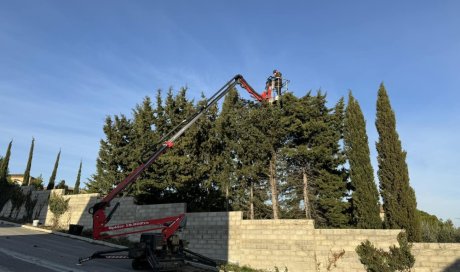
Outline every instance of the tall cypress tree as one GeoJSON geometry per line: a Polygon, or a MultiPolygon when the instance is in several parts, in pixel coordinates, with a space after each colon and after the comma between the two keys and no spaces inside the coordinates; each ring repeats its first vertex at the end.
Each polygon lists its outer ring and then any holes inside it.
{"type": "Polygon", "coordinates": [[[353,192],[350,200],[351,206],[351,224],[359,228],[371,229],[376,228],[381,228],[382,224],[379,214],[379,197],[377,187],[374,181],[374,174],[370,159],[370,154],[365,120],[359,104],[350,91],[348,103],[345,116],[344,137],[345,152],[350,166],[350,172],[351,188],[353,192]]]}
{"type": "Polygon", "coordinates": [[[28,160],[26,168],[24,175],[23,184],[21,185],[25,186],[28,186],[30,181],[30,173],[32,162],[33,153],[34,147],[34,139],[33,137],[30,149],[29,154],[28,160]]]}
{"type": "Polygon", "coordinates": [[[59,163],[60,156],[61,152],[61,150],[60,150],[57,156],[52,173],[50,177],[50,178],[49,182],[47,186],[47,190],[52,190],[54,188],[56,176],[59,163]]]}
{"type": "MultiPolygon", "coordinates": [[[[324,224],[325,226],[338,228],[347,226],[349,221],[348,204],[342,200],[347,196],[346,180],[347,174],[343,166],[345,162],[345,157],[343,151],[340,147],[340,142],[343,138],[344,106],[345,108],[344,100],[342,97],[336,104],[331,112],[325,116],[324,131],[321,132],[319,147],[320,152],[326,152],[319,170],[319,176],[317,180],[317,196],[316,211],[320,219],[324,219],[323,223],[318,221],[319,225],[324,224]]],[[[321,107],[325,105],[325,95],[321,97],[318,93],[318,101],[321,107]]]]}
{"type": "Polygon", "coordinates": [[[80,161],[79,169],[78,172],[74,188],[73,193],[75,194],[79,194],[80,188],[79,189],[80,185],[80,182],[82,166],[82,161],[80,161]]]}
{"type": "Polygon", "coordinates": [[[1,164],[0,165],[0,186],[1,188],[5,188],[8,187],[8,169],[11,152],[12,142],[14,141],[10,141],[5,156],[2,160],[1,164]]]}
{"type": "Polygon", "coordinates": [[[380,182],[380,189],[383,201],[383,206],[385,214],[384,223],[386,228],[396,229],[401,228],[406,229],[410,241],[419,241],[421,236],[420,229],[420,224],[416,208],[416,200],[415,193],[409,183],[409,179],[408,168],[406,162],[406,153],[402,148],[396,128],[396,123],[395,114],[391,107],[388,95],[382,82],[378,92],[376,125],[379,135],[379,139],[376,145],[378,153],[378,174],[380,182]]]}

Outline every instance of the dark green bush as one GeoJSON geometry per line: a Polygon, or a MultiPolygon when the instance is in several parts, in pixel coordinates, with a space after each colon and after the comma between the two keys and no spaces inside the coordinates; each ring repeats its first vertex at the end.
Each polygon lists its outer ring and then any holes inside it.
{"type": "Polygon", "coordinates": [[[387,252],[382,249],[378,249],[367,240],[359,245],[356,250],[360,258],[361,263],[366,267],[366,271],[371,272],[383,272],[406,271],[410,271],[415,262],[415,258],[410,251],[412,245],[408,243],[407,236],[405,233],[400,233],[398,236],[399,247],[391,246],[389,251],[387,252]]]}

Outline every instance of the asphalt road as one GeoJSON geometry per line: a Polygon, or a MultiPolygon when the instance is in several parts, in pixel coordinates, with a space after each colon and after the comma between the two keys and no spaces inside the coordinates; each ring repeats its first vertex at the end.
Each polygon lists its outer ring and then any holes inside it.
{"type": "Polygon", "coordinates": [[[96,251],[112,249],[112,248],[79,240],[27,229],[7,224],[0,224],[0,271],[4,272],[19,271],[47,272],[56,271],[62,272],[69,271],[77,272],[84,271],[134,271],[131,267],[131,260],[107,260],[101,259],[92,260],[81,265],[77,265],[78,257],[85,257],[90,255],[96,251]]]}

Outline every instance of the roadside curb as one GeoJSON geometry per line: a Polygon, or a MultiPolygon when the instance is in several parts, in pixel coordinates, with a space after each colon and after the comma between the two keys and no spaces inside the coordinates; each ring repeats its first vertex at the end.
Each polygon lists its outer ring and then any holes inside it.
{"type": "Polygon", "coordinates": [[[0,220],[0,224],[6,224],[24,228],[27,229],[43,232],[74,239],[85,241],[93,244],[97,244],[115,248],[124,249],[128,248],[127,247],[103,241],[96,240],[90,239],[92,238],[83,237],[75,235],[59,232],[40,228],[27,225],[23,225],[3,220],[0,220]]]}

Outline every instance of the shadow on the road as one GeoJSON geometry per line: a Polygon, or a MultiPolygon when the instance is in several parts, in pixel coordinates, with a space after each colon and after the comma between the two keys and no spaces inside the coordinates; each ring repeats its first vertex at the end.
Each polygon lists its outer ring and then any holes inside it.
{"type": "Polygon", "coordinates": [[[77,265],[79,258],[88,256],[96,251],[112,249],[105,246],[94,244],[84,241],[36,231],[4,223],[0,225],[0,271],[32,271],[36,272],[47,271],[72,271],[76,272],[83,271],[132,271],[131,264],[131,260],[93,260],[82,265],[77,265]]]}

